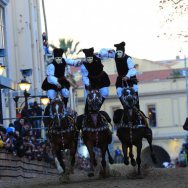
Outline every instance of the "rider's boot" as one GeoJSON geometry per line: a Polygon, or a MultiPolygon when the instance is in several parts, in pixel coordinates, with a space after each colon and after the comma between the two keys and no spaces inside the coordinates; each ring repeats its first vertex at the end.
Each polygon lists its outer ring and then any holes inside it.
{"type": "Polygon", "coordinates": [[[87,100],[86,100],[84,112],[86,116],[88,113],[88,104],[87,100]]]}
{"type": "Polygon", "coordinates": [[[119,97],[119,99],[123,107],[123,102],[121,97],[119,97]]]}
{"type": "Polygon", "coordinates": [[[67,115],[67,108],[68,98],[63,97],[63,100],[65,108],[64,111],[64,115],[67,115]]]}
{"type": "Polygon", "coordinates": [[[100,105],[100,109],[101,108],[105,100],[104,96],[103,98],[102,96],[102,101],[100,105]]]}

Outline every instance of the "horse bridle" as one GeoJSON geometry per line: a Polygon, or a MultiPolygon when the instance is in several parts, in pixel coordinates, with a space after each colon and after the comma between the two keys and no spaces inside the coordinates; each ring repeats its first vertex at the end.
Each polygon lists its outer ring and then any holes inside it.
{"type": "Polygon", "coordinates": [[[134,107],[137,102],[138,99],[134,90],[132,86],[131,88],[126,81],[126,88],[124,82],[122,81],[123,90],[122,91],[121,100],[124,105],[122,105],[126,108],[130,108],[129,109],[134,107]]]}
{"type": "Polygon", "coordinates": [[[98,107],[98,110],[101,102],[102,104],[102,97],[99,91],[100,90],[92,90],[88,93],[87,97],[88,107],[89,108],[91,109],[92,108],[97,110],[98,107]]]}

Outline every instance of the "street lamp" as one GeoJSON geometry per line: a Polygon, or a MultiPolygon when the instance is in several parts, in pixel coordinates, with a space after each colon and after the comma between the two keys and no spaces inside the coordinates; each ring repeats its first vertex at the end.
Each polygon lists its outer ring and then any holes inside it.
{"type": "Polygon", "coordinates": [[[40,99],[42,104],[45,106],[49,103],[49,98],[46,96],[42,96],[40,99]]]}
{"type": "MultiPolygon", "coordinates": [[[[2,107],[1,94],[1,89],[2,89],[0,85],[0,123],[3,123],[3,116],[2,107]]],[[[0,77],[2,75],[5,68],[5,65],[4,67],[1,63],[0,66],[0,77]]]]}
{"type": "Polygon", "coordinates": [[[0,77],[2,75],[4,70],[5,70],[5,65],[4,67],[1,63],[0,65],[0,77]]]}
{"type": "Polygon", "coordinates": [[[30,95],[28,92],[30,88],[31,84],[31,83],[28,82],[24,76],[24,79],[20,80],[22,81],[18,83],[19,86],[22,91],[24,91],[25,105],[26,109],[28,109],[28,98],[30,95]]]}

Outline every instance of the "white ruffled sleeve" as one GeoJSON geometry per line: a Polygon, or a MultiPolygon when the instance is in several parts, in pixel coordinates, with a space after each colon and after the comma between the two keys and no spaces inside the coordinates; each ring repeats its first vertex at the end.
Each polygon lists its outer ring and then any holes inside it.
{"type": "Polygon", "coordinates": [[[58,84],[58,80],[57,77],[54,76],[55,70],[55,68],[53,64],[49,64],[47,67],[46,73],[47,75],[47,81],[51,84],[57,85],[58,84]]]}
{"type": "Polygon", "coordinates": [[[83,63],[80,68],[82,76],[82,81],[84,85],[88,86],[89,84],[88,72],[83,63]]]}

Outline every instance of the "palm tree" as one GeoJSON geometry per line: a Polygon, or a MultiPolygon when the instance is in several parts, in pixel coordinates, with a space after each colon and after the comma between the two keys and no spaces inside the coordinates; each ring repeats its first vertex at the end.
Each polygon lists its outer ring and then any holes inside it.
{"type": "MultiPolygon", "coordinates": [[[[82,50],[77,50],[77,48],[79,44],[79,42],[77,42],[74,44],[73,45],[74,41],[73,39],[69,39],[61,38],[63,39],[59,39],[59,47],[63,49],[64,51],[65,57],[68,58],[73,58],[73,56],[78,55],[81,51],[82,50]]],[[[51,44],[50,45],[53,49],[58,47],[54,46],[56,45],[51,44]]]]}

